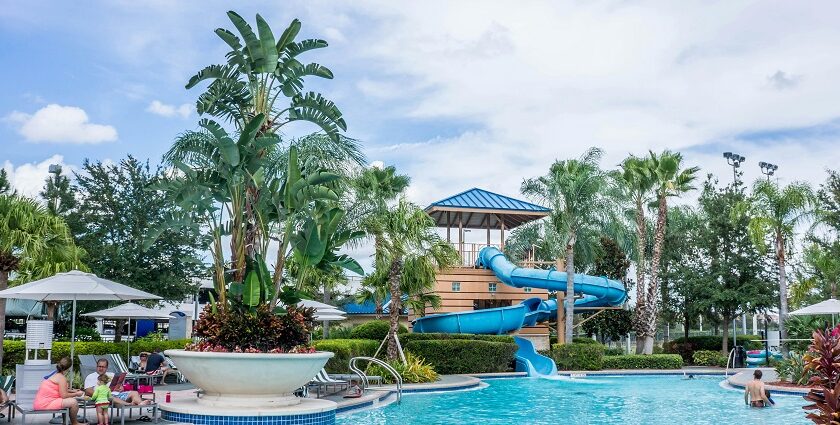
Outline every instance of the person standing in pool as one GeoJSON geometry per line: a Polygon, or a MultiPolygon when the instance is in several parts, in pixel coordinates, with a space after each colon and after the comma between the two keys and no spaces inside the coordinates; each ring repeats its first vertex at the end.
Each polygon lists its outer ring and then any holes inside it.
{"type": "Polygon", "coordinates": [[[768,398],[764,383],[761,381],[762,375],[762,371],[758,369],[754,371],[754,379],[746,385],[744,395],[745,399],[745,403],[752,407],[762,408],[771,406],[771,402],[768,398]]]}

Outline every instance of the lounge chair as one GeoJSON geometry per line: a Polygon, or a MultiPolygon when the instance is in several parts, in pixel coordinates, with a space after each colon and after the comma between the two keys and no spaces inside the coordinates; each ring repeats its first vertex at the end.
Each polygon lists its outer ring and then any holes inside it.
{"type": "Polygon", "coordinates": [[[33,403],[38,389],[45,376],[55,370],[55,366],[50,364],[42,365],[24,365],[16,364],[15,389],[16,396],[15,400],[9,403],[7,418],[10,423],[16,412],[21,413],[21,423],[26,424],[27,415],[42,414],[50,414],[54,417],[59,414],[62,415],[62,423],[66,425],[70,409],[66,408],[51,410],[34,410],[33,403]]]}
{"type": "MultiPolygon", "coordinates": [[[[329,374],[330,377],[334,379],[347,381],[350,382],[354,380],[359,380],[359,376],[355,374],[329,374]]],[[[381,376],[375,375],[366,375],[367,379],[369,383],[374,383],[377,385],[382,385],[383,380],[381,376]]]]}
{"type": "Polygon", "coordinates": [[[316,396],[320,399],[320,391],[322,387],[327,391],[331,385],[334,389],[343,387],[347,389],[350,385],[348,381],[338,380],[332,378],[327,374],[326,370],[322,368],[309,384],[309,386],[312,386],[316,388],[316,396]]]}

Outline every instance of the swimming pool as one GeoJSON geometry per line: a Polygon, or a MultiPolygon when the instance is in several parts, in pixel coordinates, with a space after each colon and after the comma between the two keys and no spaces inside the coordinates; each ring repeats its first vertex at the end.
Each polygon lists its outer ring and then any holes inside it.
{"type": "Polygon", "coordinates": [[[689,381],[680,376],[621,376],[617,377],[592,377],[570,380],[529,379],[525,378],[487,380],[488,387],[479,390],[445,393],[405,395],[400,405],[395,403],[382,408],[341,415],[337,419],[338,425],[365,424],[536,424],[715,424],[809,424],[802,407],[806,401],[799,396],[773,395],[777,407],[765,409],[752,409],[744,405],[743,392],[724,389],[718,386],[723,377],[701,377],[689,381]]]}

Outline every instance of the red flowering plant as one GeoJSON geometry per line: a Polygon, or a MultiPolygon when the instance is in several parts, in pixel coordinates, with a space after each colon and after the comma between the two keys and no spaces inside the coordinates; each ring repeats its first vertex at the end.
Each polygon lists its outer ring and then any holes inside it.
{"type": "Polygon", "coordinates": [[[803,358],[806,364],[804,373],[813,373],[809,383],[818,387],[811,390],[804,398],[813,403],[802,407],[812,412],[807,414],[807,418],[811,420],[816,424],[840,424],[840,325],[832,330],[817,330],[813,332],[813,341],[809,348],[809,352],[803,358]]]}

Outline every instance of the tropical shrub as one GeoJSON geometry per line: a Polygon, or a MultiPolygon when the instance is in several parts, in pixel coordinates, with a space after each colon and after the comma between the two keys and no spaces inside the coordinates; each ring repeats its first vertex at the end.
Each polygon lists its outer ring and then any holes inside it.
{"type": "Polygon", "coordinates": [[[351,335],[352,331],[352,327],[346,326],[337,326],[330,328],[328,339],[349,339],[353,337],[351,335]]]}
{"type": "Polygon", "coordinates": [[[456,339],[446,340],[411,340],[404,344],[405,350],[423,358],[439,373],[446,374],[488,373],[508,371],[512,369],[515,353],[519,347],[514,343],[496,342],[478,340],[456,339]]]}
{"type": "Polygon", "coordinates": [[[85,326],[81,326],[76,328],[75,337],[76,335],[76,341],[101,341],[101,336],[98,331],[93,327],[85,326]]]}
{"type": "MultiPolygon", "coordinates": [[[[406,362],[404,365],[400,359],[394,360],[388,363],[401,375],[404,383],[424,383],[438,381],[438,374],[432,366],[422,358],[410,352],[405,352],[406,362]]],[[[371,364],[366,373],[369,375],[377,375],[382,377],[384,383],[394,383],[393,376],[382,367],[376,364],[371,364]]]]}
{"type": "Polygon", "coordinates": [[[809,391],[805,399],[813,403],[802,408],[812,411],[806,417],[816,424],[830,424],[840,422],[840,326],[829,332],[818,330],[813,332],[813,342],[809,348],[809,352],[804,357],[805,367],[803,371],[814,374],[809,380],[809,384],[819,387],[809,391]]]}
{"type": "Polygon", "coordinates": [[[724,367],[726,366],[727,358],[720,351],[704,350],[699,350],[694,352],[692,356],[693,364],[699,366],[715,366],[724,367]]]}
{"type": "Polygon", "coordinates": [[[602,344],[596,343],[572,343],[568,344],[557,344],[552,347],[552,356],[559,370],[598,370],[602,369],[605,348],[602,344]]]}
{"type": "MultiPolygon", "coordinates": [[[[387,336],[389,329],[389,322],[384,320],[375,320],[363,323],[353,328],[350,332],[350,337],[354,339],[370,339],[382,341],[387,336]]],[[[408,329],[404,325],[400,325],[399,332],[401,334],[407,333],[408,329]]]]}
{"type": "Polygon", "coordinates": [[[624,355],[604,357],[602,363],[603,369],[678,369],[682,368],[684,364],[682,359],[679,355],[670,354],[637,355],[624,355]]]}
{"type": "Polygon", "coordinates": [[[775,369],[778,375],[780,380],[785,381],[792,382],[798,385],[806,385],[813,375],[813,372],[805,369],[806,365],[803,354],[796,352],[790,352],[788,357],[780,361],[775,365],[775,369]]]}
{"type": "Polygon", "coordinates": [[[252,309],[242,309],[208,304],[200,316],[194,327],[194,333],[202,341],[189,345],[188,349],[196,351],[259,352],[287,352],[309,343],[309,335],[312,330],[312,309],[303,309],[288,307],[285,314],[277,314],[266,304],[257,305],[252,309]]]}
{"type": "Polygon", "coordinates": [[[580,344],[596,344],[600,343],[596,340],[588,337],[574,337],[572,340],[573,343],[580,344]]]}
{"type": "Polygon", "coordinates": [[[327,351],[335,353],[333,358],[329,359],[325,367],[328,372],[333,373],[349,373],[349,362],[351,358],[361,356],[372,357],[375,353],[381,341],[369,339],[328,339],[313,342],[314,348],[320,351],[327,351]]]}

